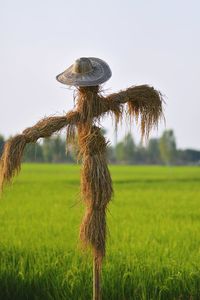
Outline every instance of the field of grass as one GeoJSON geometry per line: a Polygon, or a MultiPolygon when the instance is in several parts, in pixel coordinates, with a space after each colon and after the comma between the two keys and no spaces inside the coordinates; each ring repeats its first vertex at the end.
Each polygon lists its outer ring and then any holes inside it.
{"type": "MultiPolygon", "coordinates": [[[[160,299],[200,299],[200,167],[153,167],[111,166],[111,170],[115,191],[115,196],[109,207],[108,216],[109,231],[107,245],[107,256],[104,262],[102,278],[103,300],[160,299]]],[[[91,299],[92,283],[92,262],[90,253],[81,251],[78,238],[79,228],[84,208],[79,199],[80,166],[24,164],[20,175],[12,186],[8,188],[0,201],[0,299],[5,300],[30,300],[87,300],[91,299]]]]}

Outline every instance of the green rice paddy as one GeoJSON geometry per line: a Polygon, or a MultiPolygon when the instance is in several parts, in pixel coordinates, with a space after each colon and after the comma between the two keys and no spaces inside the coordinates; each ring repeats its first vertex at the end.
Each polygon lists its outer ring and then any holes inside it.
{"type": "MultiPolygon", "coordinates": [[[[104,300],[167,299],[200,299],[200,167],[159,167],[111,166],[110,169],[114,184],[115,194],[108,211],[108,224],[109,230],[107,242],[107,255],[104,263],[102,275],[102,292],[104,300]]],[[[89,252],[82,252],[79,242],[79,228],[85,207],[79,200],[80,166],[66,165],[24,164],[20,175],[16,179],[11,187],[7,188],[0,202],[0,300],[7,300],[65,300],[87,300],[92,299],[92,260],[89,252]]]]}

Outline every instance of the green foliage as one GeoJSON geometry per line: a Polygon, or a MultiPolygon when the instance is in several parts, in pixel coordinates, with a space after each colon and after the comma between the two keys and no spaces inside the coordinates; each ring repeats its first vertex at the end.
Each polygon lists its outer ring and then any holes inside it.
{"type": "Polygon", "coordinates": [[[56,137],[45,139],[44,138],[43,145],[43,149],[44,161],[47,162],[52,162],[56,163],[58,162],[62,162],[66,161],[66,142],[58,136],[54,136],[56,137]]]}
{"type": "Polygon", "coordinates": [[[182,164],[187,163],[187,162],[191,164],[194,163],[192,164],[197,164],[197,162],[200,166],[200,151],[199,151],[192,149],[180,150],[180,148],[177,152],[177,162],[178,164],[182,164]]]}
{"type": "Polygon", "coordinates": [[[113,147],[109,145],[107,147],[107,154],[108,162],[111,163],[116,163],[116,153],[115,149],[116,151],[115,147],[113,147]]]}
{"type": "MultiPolygon", "coordinates": [[[[130,300],[135,299],[152,300],[187,299],[198,300],[200,288],[200,270],[199,266],[200,256],[199,248],[200,240],[200,189],[199,185],[200,171],[199,167],[152,167],[110,166],[114,183],[115,195],[114,199],[109,206],[108,217],[109,233],[107,247],[107,256],[104,262],[102,277],[103,285],[102,289],[103,299],[120,300],[130,300]]],[[[0,202],[0,299],[31,300],[61,300],[67,299],[80,300],[91,299],[92,287],[92,263],[91,256],[81,252],[78,242],[79,227],[83,214],[84,206],[79,200],[80,170],[79,166],[66,165],[24,164],[20,175],[15,181],[12,187],[8,188],[0,202]]]]}
{"type": "Polygon", "coordinates": [[[149,162],[152,164],[160,164],[162,163],[159,146],[159,140],[154,138],[155,139],[150,139],[147,147],[148,157],[149,162]]]}
{"type": "Polygon", "coordinates": [[[151,163],[148,160],[148,153],[145,147],[141,144],[140,144],[136,147],[135,156],[135,163],[138,164],[146,164],[151,163]]]}
{"type": "Polygon", "coordinates": [[[121,142],[119,142],[116,146],[116,160],[117,162],[121,162],[123,163],[125,159],[125,155],[126,155],[124,151],[124,145],[123,141],[121,142]]]}
{"type": "Polygon", "coordinates": [[[124,151],[126,154],[126,163],[130,164],[134,163],[135,148],[135,144],[132,136],[131,133],[129,133],[125,136],[124,141],[124,151]]]}
{"type": "Polygon", "coordinates": [[[42,162],[43,160],[43,151],[42,146],[38,143],[31,143],[26,145],[23,157],[23,161],[28,162],[42,162]]]}
{"type": "Polygon", "coordinates": [[[69,162],[73,162],[73,160],[72,156],[70,152],[66,152],[66,141],[61,137],[57,135],[50,138],[44,139],[41,144],[38,142],[34,144],[28,144],[25,149],[25,154],[24,152],[23,160],[26,162],[51,162],[56,163],[69,162]]]}
{"type": "Polygon", "coordinates": [[[135,160],[135,144],[132,136],[129,132],[124,138],[122,142],[119,142],[116,146],[116,161],[119,162],[126,164],[133,164],[135,160]]]}
{"type": "Polygon", "coordinates": [[[160,154],[162,159],[165,164],[170,165],[174,163],[176,158],[176,142],[173,130],[166,130],[161,137],[159,142],[160,150],[160,154]]]}
{"type": "MultiPolygon", "coordinates": [[[[176,149],[176,142],[174,134],[172,130],[165,130],[161,138],[155,139],[156,138],[150,139],[146,147],[141,144],[135,145],[134,139],[130,133],[125,136],[122,141],[121,141],[114,146],[108,144],[107,153],[108,162],[115,164],[128,164],[143,165],[147,164],[152,165],[200,165],[200,151],[189,149],[184,150],[176,149]]],[[[42,162],[51,163],[49,162],[58,163],[72,163],[77,161],[77,155],[78,151],[77,142],[73,145],[66,145],[66,141],[63,136],[55,135],[50,138],[41,140],[34,144],[28,144],[25,149],[23,160],[25,162],[42,162]]],[[[4,143],[4,138],[0,134],[0,156],[2,151],[4,143]]],[[[106,133],[105,129],[102,129],[102,134],[106,133]]]]}
{"type": "Polygon", "coordinates": [[[4,138],[1,134],[0,136],[0,157],[1,155],[3,150],[4,142],[5,144],[4,138]]]}

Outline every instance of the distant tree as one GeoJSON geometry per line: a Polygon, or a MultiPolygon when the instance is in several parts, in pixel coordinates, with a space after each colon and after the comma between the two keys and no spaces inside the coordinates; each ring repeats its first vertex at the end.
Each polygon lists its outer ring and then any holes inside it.
{"type": "Polygon", "coordinates": [[[44,162],[52,162],[53,157],[52,142],[52,138],[48,138],[43,140],[42,149],[44,160],[44,162]]]}
{"type": "Polygon", "coordinates": [[[135,155],[135,160],[136,164],[148,164],[147,150],[146,149],[142,144],[141,142],[136,148],[135,155]]]}
{"type": "Polygon", "coordinates": [[[115,151],[116,155],[116,158],[117,162],[130,164],[134,163],[135,159],[135,152],[136,148],[132,135],[129,133],[128,133],[121,142],[117,143],[115,151]]]}
{"type": "Polygon", "coordinates": [[[2,155],[4,143],[5,143],[4,137],[1,135],[0,136],[0,157],[2,155]]]}
{"type": "Polygon", "coordinates": [[[115,148],[109,145],[108,147],[107,145],[107,158],[109,163],[116,163],[116,157],[115,148]]]}
{"type": "Polygon", "coordinates": [[[124,163],[125,159],[124,144],[122,141],[118,143],[117,144],[115,149],[116,157],[116,161],[119,163],[124,163]]]}
{"type": "Polygon", "coordinates": [[[136,147],[131,133],[129,133],[125,136],[124,141],[124,145],[125,161],[129,164],[133,164],[135,161],[135,153],[136,147]]]}
{"type": "Polygon", "coordinates": [[[56,136],[51,139],[51,144],[52,150],[51,148],[52,156],[52,162],[59,163],[57,162],[62,162],[66,161],[66,144],[63,139],[58,136],[56,136]]]}
{"type": "Polygon", "coordinates": [[[147,159],[149,164],[160,164],[161,162],[160,151],[159,144],[159,140],[154,138],[153,138],[151,139],[150,139],[148,143],[146,155],[147,155],[147,159]]]}
{"type": "MultiPolygon", "coordinates": [[[[195,164],[200,165],[200,151],[192,149],[176,149],[176,142],[173,130],[165,130],[160,139],[151,138],[146,148],[142,144],[136,145],[132,136],[130,133],[126,135],[122,141],[113,146],[109,145],[107,149],[107,158],[109,163],[138,164],[158,164],[162,163],[170,165],[172,164],[183,165],[189,164],[187,165],[195,164]]],[[[45,139],[42,143],[28,144],[25,149],[23,157],[23,162],[49,162],[60,163],[67,162],[71,163],[77,161],[77,156],[78,150],[76,141],[73,146],[72,144],[66,146],[66,142],[64,138],[56,135],[48,139],[45,139]]],[[[3,147],[5,142],[4,137],[0,134],[0,157],[2,153],[3,147]]],[[[106,132],[104,129],[102,131],[105,136],[106,132]]]]}
{"type": "Polygon", "coordinates": [[[187,159],[187,161],[192,162],[190,163],[200,162],[200,151],[192,149],[187,149],[183,151],[185,152],[187,159]]]}
{"type": "Polygon", "coordinates": [[[23,161],[26,162],[42,162],[44,161],[42,147],[38,142],[36,143],[31,143],[26,145],[25,150],[23,156],[23,161]]]}
{"type": "Polygon", "coordinates": [[[177,163],[182,165],[187,164],[200,164],[200,151],[191,149],[181,150],[180,148],[177,152],[177,163]]]}
{"type": "Polygon", "coordinates": [[[52,162],[56,163],[67,162],[72,162],[74,161],[73,156],[75,156],[74,152],[72,155],[73,148],[72,147],[66,149],[66,141],[62,138],[58,136],[55,136],[48,139],[45,139],[43,142],[42,148],[44,160],[46,162],[52,162]]]}
{"type": "Polygon", "coordinates": [[[173,130],[165,130],[159,141],[159,146],[161,158],[164,163],[168,165],[174,164],[176,159],[176,141],[173,130]]]}

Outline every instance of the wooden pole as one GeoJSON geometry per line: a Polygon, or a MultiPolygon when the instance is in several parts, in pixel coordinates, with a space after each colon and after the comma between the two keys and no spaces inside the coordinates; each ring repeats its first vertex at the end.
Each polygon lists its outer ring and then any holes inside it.
{"type": "Polygon", "coordinates": [[[97,256],[94,256],[93,261],[93,300],[101,300],[101,296],[100,283],[100,269],[99,267],[98,260],[97,256]]]}

